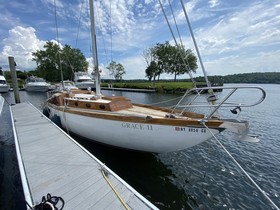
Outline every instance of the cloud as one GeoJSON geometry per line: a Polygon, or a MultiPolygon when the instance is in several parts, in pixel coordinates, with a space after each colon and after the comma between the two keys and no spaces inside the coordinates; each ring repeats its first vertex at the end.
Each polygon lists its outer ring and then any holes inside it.
{"type": "Polygon", "coordinates": [[[215,6],[219,5],[219,0],[210,0],[209,2],[210,8],[217,7],[215,6]]]}
{"type": "MultiPolygon", "coordinates": [[[[279,5],[271,0],[258,0],[241,2],[220,0],[191,0],[184,3],[193,28],[196,40],[206,67],[210,74],[214,73],[226,74],[230,71],[247,72],[248,68],[252,71],[266,71],[267,67],[273,71],[279,70],[280,59],[274,59],[273,54],[279,55],[280,41],[280,26],[279,5]],[[258,62],[258,59],[265,59],[272,63],[258,62]],[[244,63],[245,67],[237,66],[244,63]]],[[[28,70],[35,67],[31,54],[35,51],[41,49],[46,40],[55,39],[58,30],[60,43],[70,45],[76,48],[80,48],[86,57],[91,57],[89,18],[88,4],[83,2],[61,1],[56,1],[58,28],[55,28],[54,17],[54,8],[53,1],[49,0],[45,1],[32,1],[27,11],[22,9],[25,5],[21,3],[11,5],[8,1],[3,8],[0,15],[0,19],[7,24],[0,28],[1,46],[0,58],[2,62],[7,63],[7,56],[13,55],[22,69],[28,70]],[[35,20],[33,14],[38,14],[38,7],[44,7],[46,11],[35,20]],[[33,9],[34,13],[30,14],[33,9]]],[[[146,66],[141,55],[143,50],[151,47],[157,43],[162,43],[171,39],[171,35],[166,24],[157,0],[119,0],[113,1],[106,0],[95,3],[97,27],[98,48],[103,78],[108,77],[107,66],[111,58],[125,67],[126,72],[125,79],[136,78],[144,79],[146,66]]],[[[172,5],[180,29],[184,44],[188,48],[194,49],[180,2],[172,0],[172,5]]],[[[172,19],[168,1],[163,1],[163,3],[168,15],[172,19]]]]}
{"type": "Polygon", "coordinates": [[[123,78],[143,79],[145,79],[145,70],[147,67],[145,62],[143,56],[139,56],[135,55],[137,56],[128,57],[120,61],[120,63],[124,66],[126,73],[123,78]]]}
{"type": "Polygon", "coordinates": [[[218,22],[214,25],[210,25],[207,27],[201,28],[196,31],[201,50],[203,50],[205,54],[210,54],[227,52],[231,51],[232,52],[246,49],[247,48],[254,47],[254,48],[258,47],[262,48],[264,45],[268,45],[275,42],[279,44],[280,40],[280,16],[276,14],[278,14],[278,10],[270,5],[254,3],[242,9],[240,7],[237,11],[233,11],[222,16],[218,22]]]}
{"type": "Polygon", "coordinates": [[[30,27],[26,27],[26,28],[19,26],[18,26],[10,30],[9,31],[9,36],[2,41],[3,45],[4,45],[3,50],[0,55],[1,60],[7,60],[9,55],[10,56],[14,57],[17,64],[17,68],[19,68],[23,70],[29,70],[33,68],[35,68],[36,65],[34,61],[32,61],[32,52],[42,49],[45,42],[38,39],[37,38],[35,32],[36,32],[34,28],[30,27]]]}
{"type": "Polygon", "coordinates": [[[267,53],[262,52],[258,53],[257,54],[252,56],[244,55],[239,55],[224,57],[205,62],[205,65],[207,72],[208,75],[225,75],[242,73],[259,72],[274,72],[278,70],[279,73],[279,67],[280,63],[279,60],[280,54],[280,50],[278,50],[273,53],[273,54],[269,52],[267,53]]]}

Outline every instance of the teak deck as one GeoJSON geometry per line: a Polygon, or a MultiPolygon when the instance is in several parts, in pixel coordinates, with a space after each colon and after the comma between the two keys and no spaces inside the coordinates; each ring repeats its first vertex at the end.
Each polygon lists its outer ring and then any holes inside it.
{"type": "Polygon", "coordinates": [[[126,209],[110,186],[102,174],[102,167],[106,172],[106,176],[125,203],[131,209],[158,209],[124,181],[92,155],[68,135],[56,126],[38,110],[28,103],[21,103],[11,107],[11,111],[17,154],[26,201],[33,205],[41,202],[42,196],[46,196],[49,193],[54,196],[59,196],[63,198],[65,202],[64,209],[126,209]]]}

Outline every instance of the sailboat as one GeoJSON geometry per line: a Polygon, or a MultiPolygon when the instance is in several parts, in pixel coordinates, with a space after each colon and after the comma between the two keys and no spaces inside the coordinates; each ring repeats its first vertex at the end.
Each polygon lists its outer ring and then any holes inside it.
{"type": "Polygon", "coordinates": [[[223,119],[219,116],[217,111],[222,107],[233,107],[233,112],[237,112],[242,107],[247,107],[254,106],[262,102],[265,98],[265,91],[260,87],[211,87],[211,90],[218,89],[227,89],[228,95],[214,103],[213,104],[211,95],[206,103],[201,105],[201,101],[195,102],[198,97],[195,96],[188,104],[184,104],[185,103],[183,98],[195,92],[199,94],[208,90],[210,87],[198,88],[194,88],[186,92],[182,98],[174,108],[165,108],[154,106],[133,103],[130,99],[120,96],[105,96],[101,94],[100,87],[100,77],[98,67],[98,63],[93,8],[93,1],[90,1],[91,28],[95,74],[96,93],[90,90],[73,90],[55,93],[48,100],[48,107],[51,118],[55,116],[59,117],[63,128],[72,133],[92,141],[116,147],[140,151],[155,153],[166,153],[181,150],[192,147],[210,139],[214,136],[227,129],[239,134],[245,133],[248,129],[248,122],[234,119],[223,119]],[[245,88],[250,88],[262,93],[260,98],[255,102],[250,104],[236,103],[228,103],[228,99],[239,89],[245,88]],[[197,108],[211,107],[209,114],[203,114],[187,111],[188,108],[197,108]],[[182,104],[185,108],[181,109],[182,104]]]}

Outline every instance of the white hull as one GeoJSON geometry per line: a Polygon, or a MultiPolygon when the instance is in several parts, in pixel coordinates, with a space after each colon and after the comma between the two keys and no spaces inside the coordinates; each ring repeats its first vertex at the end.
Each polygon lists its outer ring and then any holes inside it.
{"type": "Polygon", "coordinates": [[[95,84],[91,77],[87,74],[89,73],[83,72],[75,72],[74,74],[74,78],[75,86],[82,90],[87,90],[89,88],[93,89],[95,88],[95,84]]]}
{"type": "Polygon", "coordinates": [[[10,85],[8,85],[4,76],[0,74],[0,93],[5,93],[9,91],[10,89],[10,85]]]}
{"type": "Polygon", "coordinates": [[[9,91],[10,87],[9,85],[0,85],[0,93],[5,93],[9,91]]]}
{"type": "Polygon", "coordinates": [[[82,90],[86,90],[90,87],[92,89],[96,88],[95,87],[95,86],[94,82],[75,82],[75,86],[80,89],[82,90]]]}
{"type": "Polygon", "coordinates": [[[25,86],[25,90],[31,92],[47,92],[49,89],[49,85],[45,84],[35,83],[27,83],[25,86]]]}
{"type": "MultiPolygon", "coordinates": [[[[55,115],[59,116],[63,127],[71,132],[88,139],[105,144],[122,148],[141,151],[159,153],[165,153],[185,149],[201,143],[211,138],[212,136],[206,128],[202,126],[200,127],[195,127],[164,125],[144,123],[137,123],[114,120],[103,119],[90,117],[59,111],[50,107],[50,117],[55,115]]],[[[219,129],[211,129],[212,133],[215,135],[219,133],[219,129]]]]}

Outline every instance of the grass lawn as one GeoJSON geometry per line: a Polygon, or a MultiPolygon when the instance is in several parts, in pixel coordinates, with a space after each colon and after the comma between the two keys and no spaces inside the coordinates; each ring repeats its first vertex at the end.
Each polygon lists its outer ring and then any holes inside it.
{"type": "MultiPolygon", "coordinates": [[[[187,90],[187,89],[191,89],[193,87],[193,83],[189,82],[172,82],[166,81],[154,82],[150,82],[146,81],[148,82],[113,82],[112,84],[114,88],[122,88],[141,89],[154,89],[158,92],[183,92],[187,90]]],[[[108,87],[108,84],[110,83],[101,83],[101,86],[104,87],[108,87]]]]}

